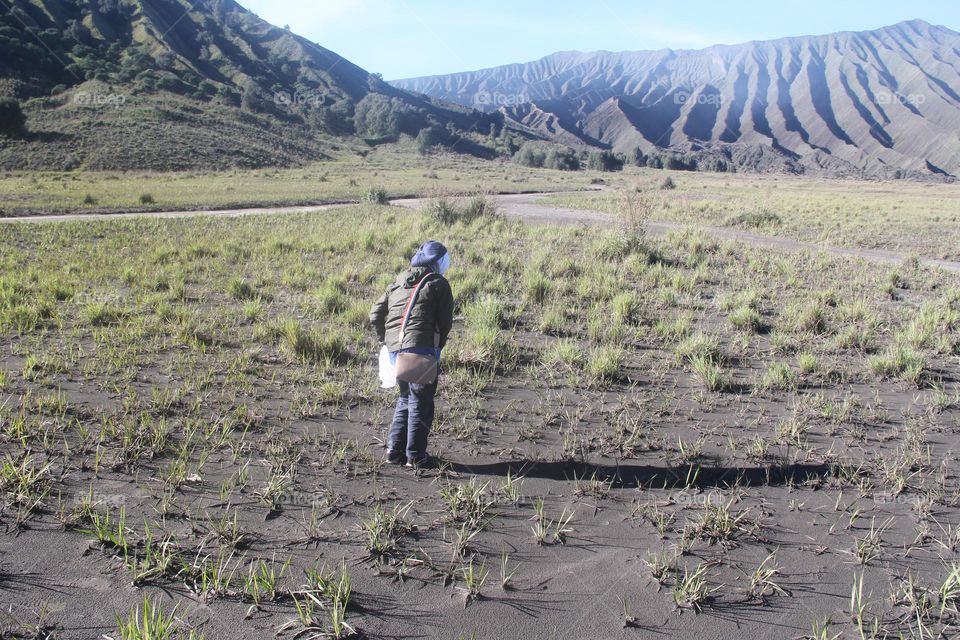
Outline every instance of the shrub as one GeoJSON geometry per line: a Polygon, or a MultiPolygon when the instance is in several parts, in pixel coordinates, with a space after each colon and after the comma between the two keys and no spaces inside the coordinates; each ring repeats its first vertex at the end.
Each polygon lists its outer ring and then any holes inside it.
{"type": "Polygon", "coordinates": [[[121,311],[106,303],[98,302],[91,302],[82,309],[82,318],[89,324],[96,327],[106,326],[117,323],[123,315],[121,311]]]}
{"type": "Polygon", "coordinates": [[[482,218],[491,219],[499,219],[500,215],[493,200],[485,195],[478,194],[464,201],[445,197],[439,197],[431,200],[426,210],[429,217],[436,222],[444,226],[450,226],[459,222],[468,224],[482,218]]]}
{"type": "Polygon", "coordinates": [[[624,161],[621,157],[608,150],[597,151],[593,151],[588,155],[587,168],[590,170],[608,172],[615,171],[619,171],[623,169],[624,161]]]}
{"type": "Polygon", "coordinates": [[[612,308],[614,321],[620,323],[631,325],[638,324],[642,302],[639,295],[634,292],[630,291],[618,294],[613,299],[611,304],[612,308]]]}
{"type": "Polygon", "coordinates": [[[361,199],[364,203],[380,205],[385,205],[389,203],[389,199],[386,190],[381,187],[370,187],[363,195],[361,199]]]}
{"type": "Polygon", "coordinates": [[[623,238],[623,256],[638,253],[649,253],[646,245],[647,225],[653,209],[653,204],[647,196],[634,189],[623,189],[618,193],[617,211],[624,229],[623,238]]]}
{"type": "Polygon", "coordinates": [[[723,362],[723,356],[721,347],[719,341],[716,337],[707,335],[702,333],[698,333],[693,335],[685,337],[678,342],[674,348],[674,354],[678,362],[683,363],[690,363],[699,358],[706,358],[718,363],[723,362]]]}
{"type": "Polygon", "coordinates": [[[919,383],[922,379],[926,365],[925,358],[907,345],[895,345],[888,348],[884,353],[869,358],[867,362],[868,366],[873,373],[879,377],[887,379],[899,379],[915,383],[919,383]]]}
{"type": "Polygon", "coordinates": [[[232,298],[239,301],[248,301],[256,298],[257,293],[255,288],[244,278],[234,278],[229,285],[229,292],[232,298]]]}
{"type": "Polygon", "coordinates": [[[819,363],[816,357],[810,353],[803,353],[798,356],[798,364],[800,372],[804,374],[811,374],[816,372],[819,368],[819,363]]]}
{"type": "Polygon", "coordinates": [[[0,133],[11,135],[19,134],[25,132],[26,118],[22,111],[19,101],[13,98],[6,97],[0,99],[0,133]]]}
{"type": "Polygon", "coordinates": [[[730,321],[736,328],[747,331],[756,332],[763,327],[762,318],[758,312],[749,306],[743,305],[736,308],[730,313],[728,317],[730,321]]]}
{"type": "Polygon", "coordinates": [[[85,205],[96,205],[97,201],[92,194],[87,193],[84,197],[82,203],[85,205]]]}
{"type": "Polygon", "coordinates": [[[608,345],[594,348],[589,355],[585,367],[586,374],[591,381],[595,383],[614,380],[618,376],[624,357],[624,352],[621,347],[608,345]]]}
{"type": "Polygon", "coordinates": [[[514,360],[516,353],[512,340],[500,328],[505,319],[505,307],[501,301],[491,296],[487,296],[465,306],[463,310],[465,329],[458,340],[454,343],[451,357],[456,365],[488,371],[504,368],[514,360]]]}
{"type": "Polygon", "coordinates": [[[786,390],[794,388],[796,384],[796,375],[792,369],[785,363],[773,363],[767,367],[760,382],[761,388],[768,389],[773,389],[786,390]]]}
{"type": "Polygon", "coordinates": [[[781,218],[774,212],[764,210],[738,214],[727,218],[724,222],[724,226],[731,226],[755,228],[762,228],[779,226],[781,223],[781,218]]]}
{"type": "Polygon", "coordinates": [[[345,294],[343,284],[336,281],[328,281],[322,286],[315,290],[313,294],[317,301],[319,307],[322,312],[329,315],[343,312],[349,305],[348,299],[345,294]]]}
{"type": "Polygon", "coordinates": [[[570,340],[560,340],[552,343],[545,352],[543,357],[545,365],[556,366],[561,366],[573,369],[577,368],[583,365],[586,356],[582,348],[576,341],[570,340]]]}
{"type": "Polygon", "coordinates": [[[154,204],[155,200],[153,195],[149,193],[142,193],[139,197],[139,201],[141,205],[145,205],[154,204]]]}
{"type": "Polygon", "coordinates": [[[535,304],[543,304],[547,299],[552,289],[551,281],[539,270],[533,269],[527,271],[524,276],[524,294],[526,300],[535,304]]]}
{"type": "Polygon", "coordinates": [[[721,391],[727,387],[727,382],[722,370],[720,363],[710,356],[702,355],[698,355],[693,358],[690,363],[694,373],[707,390],[714,392],[721,391]]]}
{"type": "Polygon", "coordinates": [[[547,308],[542,313],[538,326],[538,330],[541,334],[548,335],[559,336],[568,333],[569,322],[562,309],[552,308],[547,308]]]}
{"type": "Polygon", "coordinates": [[[349,355],[344,339],[339,333],[327,332],[320,332],[319,330],[307,331],[296,318],[287,317],[275,320],[267,324],[265,328],[259,331],[257,335],[265,335],[279,345],[281,349],[293,358],[302,361],[324,362],[329,364],[346,362],[349,355]]]}

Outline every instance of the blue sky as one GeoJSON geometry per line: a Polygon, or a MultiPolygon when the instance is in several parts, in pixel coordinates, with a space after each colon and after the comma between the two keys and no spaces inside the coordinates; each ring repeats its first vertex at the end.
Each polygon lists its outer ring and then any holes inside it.
{"type": "Polygon", "coordinates": [[[818,0],[712,1],[690,0],[658,1],[630,0],[483,0],[475,3],[456,0],[238,0],[242,4],[277,26],[289,25],[293,31],[321,44],[372,72],[380,72],[388,79],[471,70],[515,62],[527,62],[560,50],[625,50],[699,48],[719,43],[728,44],[787,36],[821,34],[835,31],[872,29],[915,17],[960,31],[960,3],[956,0],[818,0]]]}

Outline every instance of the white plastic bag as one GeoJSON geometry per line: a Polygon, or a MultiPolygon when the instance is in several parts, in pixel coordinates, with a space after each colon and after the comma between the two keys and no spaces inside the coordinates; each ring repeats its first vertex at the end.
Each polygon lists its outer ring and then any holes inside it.
{"type": "Polygon", "coordinates": [[[382,389],[389,389],[395,387],[397,383],[396,378],[396,372],[395,365],[391,363],[389,349],[385,345],[381,347],[379,355],[379,377],[382,389]]]}

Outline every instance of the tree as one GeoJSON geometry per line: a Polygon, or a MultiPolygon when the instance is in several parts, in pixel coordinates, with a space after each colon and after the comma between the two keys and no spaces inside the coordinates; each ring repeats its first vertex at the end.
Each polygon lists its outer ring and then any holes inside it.
{"type": "Polygon", "coordinates": [[[354,120],[355,129],[361,137],[374,139],[395,137],[402,133],[415,134],[423,123],[423,118],[412,106],[399,99],[376,93],[370,93],[361,100],[355,107],[354,120]]]}
{"type": "Polygon", "coordinates": [[[443,128],[433,125],[422,128],[419,132],[416,138],[417,149],[419,154],[424,155],[428,155],[435,146],[443,143],[445,137],[443,128]]]}
{"type": "Polygon", "coordinates": [[[533,167],[539,168],[543,167],[546,155],[544,151],[540,146],[530,142],[524,142],[513,158],[516,163],[522,166],[533,167]]]}
{"type": "Polygon", "coordinates": [[[568,147],[551,147],[547,152],[543,164],[545,168],[561,170],[578,170],[580,167],[580,162],[577,153],[572,149],[568,147]]]}
{"type": "Polygon", "coordinates": [[[19,101],[13,98],[0,98],[0,132],[10,135],[15,135],[25,132],[26,118],[22,111],[19,101]]]}
{"type": "Polygon", "coordinates": [[[590,153],[587,164],[587,168],[591,170],[604,171],[618,171],[623,169],[623,159],[607,149],[601,151],[594,151],[590,153]]]}

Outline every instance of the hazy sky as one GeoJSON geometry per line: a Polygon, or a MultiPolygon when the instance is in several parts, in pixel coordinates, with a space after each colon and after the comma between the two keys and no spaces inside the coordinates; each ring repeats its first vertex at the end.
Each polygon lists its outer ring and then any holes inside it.
{"type": "Polygon", "coordinates": [[[470,70],[516,62],[527,62],[561,50],[592,51],[602,49],[614,51],[668,48],[699,48],[719,43],[730,44],[759,39],[871,29],[916,17],[960,31],[960,0],[766,0],[760,1],[644,0],[483,0],[471,3],[460,0],[238,0],[242,4],[277,26],[289,25],[293,31],[388,79],[470,70]]]}

